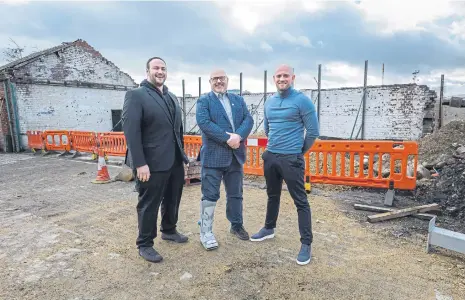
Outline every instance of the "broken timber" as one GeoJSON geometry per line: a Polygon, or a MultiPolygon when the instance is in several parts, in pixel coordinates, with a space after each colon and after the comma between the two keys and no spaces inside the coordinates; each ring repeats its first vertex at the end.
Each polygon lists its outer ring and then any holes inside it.
{"type": "Polygon", "coordinates": [[[439,205],[435,203],[433,204],[432,204],[417,206],[409,208],[402,209],[394,211],[377,214],[369,216],[367,218],[370,223],[378,222],[406,216],[412,215],[429,211],[439,209],[439,205]]]}
{"type": "MultiPolygon", "coordinates": [[[[354,204],[354,209],[368,211],[385,213],[383,212],[393,212],[397,211],[396,209],[383,207],[365,205],[363,204],[354,204]]],[[[436,215],[430,214],[422,213],[412,214],[411,216],[419,219],[426,220],[431,220],[436,215]]]]}

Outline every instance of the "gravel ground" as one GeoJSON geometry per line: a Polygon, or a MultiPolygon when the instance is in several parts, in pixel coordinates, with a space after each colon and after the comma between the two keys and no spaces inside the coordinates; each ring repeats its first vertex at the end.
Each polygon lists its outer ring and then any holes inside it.
{"type": "MultiPolygon", "coordinates": [[[[350,207],[355,203],[368,198],[379,199],[383,195],[356,191],[346,191],[315,188],[309,197],[313,215],[314,244],[312,263],[306,266],[298,266],[295,262],[299,244],[296,210],[287,192],[283,195],[276,239],[261,243],[241,241],[231,235],[225,216],[225,200],[223,191],[217,210],[214,228],[221,247],[217,251],[207,252],[200,246],[197,223],[201,187],[194,185],[185,188],[180,213],[179,229],[190,237],[188,244],[180,245],[156,239],[155,247],[165,258],[161,264],[151,264],[139,258],[135,245],[137,226],[133,183],[116,182],[102,185],[90,184],[96,174],[97,164],[64,158],[32,156],[24,154],[0,154],[0,277],[0,299],[279,299],[465,299],[465,257],[441,250],[425,254],[426,221],[403,217],[403,222],[418,222],[419,234],[399,235],[392,234],[404,224],[394,221],[372,224],[366,223],[361,214],[350,207]]],[[[244,188],[245,227],[251,233],[259,229],[265,217],[266,194],[264,190],[249,185],[244,188]]],[[[110,175],[115,176],[121,168],[109,165],[110,175]]]]}

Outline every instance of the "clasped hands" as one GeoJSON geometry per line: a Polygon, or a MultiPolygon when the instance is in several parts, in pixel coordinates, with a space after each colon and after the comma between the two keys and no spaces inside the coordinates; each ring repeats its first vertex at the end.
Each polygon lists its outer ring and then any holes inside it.
{"type": "Polygon", "coordinates": [[[235,149],[239,148],[241,139],[240,135],[233,133],[226,132],[230,137],[227,143],[231,148],[235,149]]]}

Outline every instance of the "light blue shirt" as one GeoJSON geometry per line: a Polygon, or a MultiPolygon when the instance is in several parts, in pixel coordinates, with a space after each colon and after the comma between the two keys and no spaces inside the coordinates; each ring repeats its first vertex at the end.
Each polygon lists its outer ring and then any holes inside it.
{"type": "Polygon", "coordinates": [[[304,154],[311,148],[315,140],[319,135],[319,127],[315,107],[310,98],[301,92],[291,88],[281,94],[276,93],[266,100],[264,111],[264,126],[265,132],[268,138],[267,150],[274,153],[289,154],[304,154]]]}
{"type": "Polygon", "coordinates": [[[222,104],[226,112],[234,132],[236,130],[234,125],[234,121],[233,117],[231,104],[229,99],[226,93],[225,94],[221,94],[215,93],[222,104]]]}

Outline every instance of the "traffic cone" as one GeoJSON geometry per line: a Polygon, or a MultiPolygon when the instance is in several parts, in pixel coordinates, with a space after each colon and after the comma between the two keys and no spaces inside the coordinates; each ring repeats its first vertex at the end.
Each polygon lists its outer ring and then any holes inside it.
{"type": "Polygon", "coordinates": [[[98,171],[96,179],[91,182],[94,183],[99,183],[97,184],[107,183],[111,182],[111,180],[107,167],[103,150],[99,149],[98,154],[98,171]]]}

